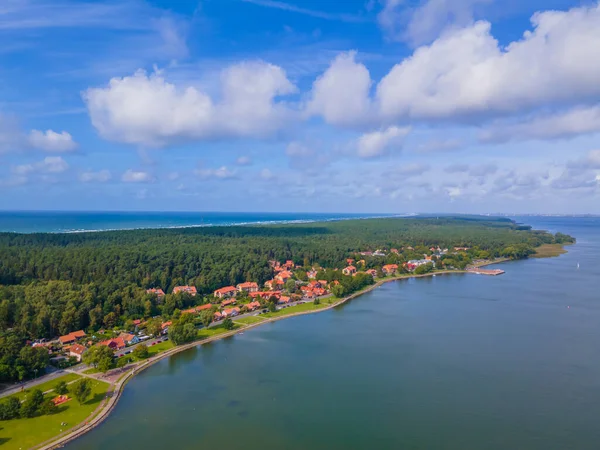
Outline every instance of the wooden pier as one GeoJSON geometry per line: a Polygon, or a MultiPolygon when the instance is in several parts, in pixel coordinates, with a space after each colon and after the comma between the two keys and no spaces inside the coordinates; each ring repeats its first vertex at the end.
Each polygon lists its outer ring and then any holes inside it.
{"type": "Polygon", "coordinates": [[[467,268],[467,272],[471,273],[484,275],[495,276],[501,275],[505,273],[505,271],[500,269],[487,269],[479,268],[473,267],[475,268],[467,268]]]}

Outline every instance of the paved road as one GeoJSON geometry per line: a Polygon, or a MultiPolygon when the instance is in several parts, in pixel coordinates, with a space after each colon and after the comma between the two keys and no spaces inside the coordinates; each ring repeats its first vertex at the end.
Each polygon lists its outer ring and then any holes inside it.
{"type": "Polygon", "coordinates": [[[14,386],[4,390],[0,394],[0,398],[20,392],[23,389],[29,389],[35,386],[57,378],[67,373],[63,370],[58,369],[51,373],[41,376],[34,380],[28,381],[29,382],[15,384],[14,386]]]}

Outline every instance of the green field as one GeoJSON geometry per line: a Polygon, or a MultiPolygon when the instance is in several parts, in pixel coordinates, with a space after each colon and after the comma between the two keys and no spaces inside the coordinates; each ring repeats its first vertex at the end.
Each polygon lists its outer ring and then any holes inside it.
{"type": "Polygon", "coordinates": [[[61,381],[65,381],[67,384],[80,378],[80,376],[72,373],[67,374],[47,382],[39,384],[23,391],[0,399],[0,402],[5,401],[6,398],[14,396],[22,400],[26,397],[29,392],[38,389],[44,392],[49,390],[53,390],[56,385],[61,381]]]}
{"type": "Polygon", "coordinates": [[[263,318],[259,316],[248,316],[250,317],[238,318],[240,319],[235,319],[234,322],[237,323],[248,325],[264,322],[263,318]]]}
{"type": "MultiPolygon", "coordinates": [[[[58,412],[52,415],[46,415],[32,418],[19,419],[0,422],[0,449],[5,450],[14,450],[27,449],[44,442],[79,424],[91,415],[105,397],[110,384],[100,381],[92,381],[92,394],[90,398],[85,404],[81,405],[74,399],[58,407],[58,412]],[[62,422],[66,422],[67,426],[61,426],[62,422]]],[[[64,378],[62,377],[49,383],[51,387],[64,378]]],[[[47,397],[54,398],[51,392],[47,397]]]]}
{"type": "Polygon", "coordinates": [[[227,333],[227,332],[240,329],[242,326],[234,323],[234,327],[233,330],[227,330],[221,325],[216,326],[208,328],[204,328],[198,331],[198,339],[201,340],[205,339],[221,334],[227,333]]]}
{"type": "Polygon", "coordinates": [[[148,346],[148,350],[150,358],[151,357],[157,355],[157,354],[168,350],[174,347],[174,344],[169,340],[165,341],[157,344],[153,346],[148,346]]]}
{"type": "MultiPolygon", "coordinates": [[[[276,312],[265,313],[262,317],[268,318],[272,318],[284,316],[297,313],[318,310],[323,308],[329,306],[329,302],[325,303],[322,300],[322,303],[318,305],[315,305],[311,302],[287,308],[282,309],[276,312]]],[[[328,300],[335,301],[332,299],[326,299],[328,300]]]]}

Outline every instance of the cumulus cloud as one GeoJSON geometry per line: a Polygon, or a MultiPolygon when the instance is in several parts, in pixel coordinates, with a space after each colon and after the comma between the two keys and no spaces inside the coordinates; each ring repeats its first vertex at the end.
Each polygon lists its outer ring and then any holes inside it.
{"type": "Polygon", "coordinates": [[[221,166],[220,168],[214,169],[199,169],[194,172],[201,178],[207,179],[211,178],[222,179],[231,179],[236,177],[236,172],[232,171],[225,166],[221,166]]]}
{"type": "Polygon", "coordinates": [[[218,102],[206,93],[191,85],[177,85],[167,81],[162,72],[155,72],[149,75],[141,69],[131,76],[112,79],[106,87],[88,89],[83,94],[93,125],[104,138],[115,141],[146,146],[159,147],[178,141],[212,139],[227,137],[265,137],[279,131],[294,113],[283,103],[278,101],[277,97],[295,92],[295,87],[287,78],[284,70],[277,66],[258,61],[238,63],[224,70],[220,76],[221,94],[218,102]]]}
{"type": "Polygon", "coordinates": [[[106,170],[102,170],[95,172],[91,171],[83,172],[79,174],[79,180],[84,183],[97,182],[105,182],[109,181],[112,177],[110,171],[106,170]]]}
{"type": "Polygon", "coordinates": [[[39,162],[31,164],[24,164],[11,167],[11,172],[16,175],[43,174],[56,174],[64,172],[69,169],[69,165],[62,157],[59,156],[55,157],[47,157],[39,162]]]}
{"type": "Polygon", "coordinates": [[[252,164],[252,160],[250,157],[246,156],[241,156],[236,159],[236,164],[240,166],[247,166],[252,164]]]}
{"type": "Polygon", "coordinates": [[[392,150],[401,148],[404,139],[410,132],[410,127],[405,127],[403,128],[392,126],[384,130],[366,133],[359,137],[357,144],[357,155],[363,158],[371,158],[380,156],[387,153],[392,150]]]}
{"type": "Polygon", "coordinates": [[[150,173],[143,171],[136,171],[132,169],[129,169],[125,172],[124,172],[121,178],[122,181],[128,183],[148,183],[154,181],[154,177],[150,173]]]}
{"type": "Polygon", "coordinates": [[[378,15],[378,22],[389,38],[408,42],[413,45],[420,45],[428,43],[434,40],[445,30],[449,28],[463,27],[473,22],[477,10],[482,5],[492,3],[493,0],[424,0],[417,7],[409,8],[403,0],[384,0],[384,7],[378,15]]]}
{"type": "Polygon", "coordinates": [[[48,152],[58,153],[74,151],[77,147],[77,144],[69,133],[65,131],[58,133],[50,129],[45,131],[35,130],[31,131],[28,137],[29,144],[33,147],[48,152]]]}
{"type": "Polygon", "coordinates": [[[567,138],[584,134],[600,132],[600,105],[590,107],[578,107],[565,112],[535,117],[525,122],[521,121],[512,123],[498,123],[494,124],[480,134],[480,141],[486,143],[503,143],[511,141],[536,139],[541,140],[551,140],[559,138],[567,138]]]}
{"type": "Polygon", "coordinates": [[[518,113],[532,108],[571,102],[585,102],[600,96],[600,86],[597,82],[600,66],[600,6],[575,8],[566,12],[548,11],[535,14],[532,19],[533,30],[526,32],[521,40],[510,43],[506,48],[500,47],[490,32],[490,23],[478,22],[469,27],[446,34],[429,46],[417,49],[413,56],[396,65],[377,87],[377,97],[382,115],[390,119],[413,118],[428,119],[472,116],[476,114],[497,114],[518,113]]]}
{"type": "Polygon", "coordinates": [[[422,143],[416,146],[414,149],[417,153],[429,153],[448,152],[460,149],[461,147],[465,146],[465,143],[459,139],[448,138],[446,139],[433,139],[422,143]]]}
{"type": "Polygon", "coordinates": [[[265,168],[263,169],[262,169],[259,175],[264,180],[270,180],[274,179],[274,175],[270,169],[266,168],[265,168]]]}
{"type": "Polygon", "coordinates": [[[369,114],[371,107],[369,95],[372,83],[368,69],[362,64],[355,61],[356,52],[352,51],[338,55],[327,70],[314,82],[306,110],[309,115],[321,115],[328,123],[343,126],[354,125],[358,123],[364,123],[369,114]]]}

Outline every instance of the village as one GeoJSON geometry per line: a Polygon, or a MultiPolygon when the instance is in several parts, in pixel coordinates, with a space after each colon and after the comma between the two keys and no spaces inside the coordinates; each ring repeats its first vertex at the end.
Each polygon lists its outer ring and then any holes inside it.
{"type": "MultiPolygon", "coordinates": [[[[216,326],[227,319],[240,318],[250,315],[258,315],[309,302],[316,302],[320,299],[335,295],[336,286],[340,284],[339,280],[318,279],[326,269],[319,267],[304,268],[289,260],[283,262],[272,260],[268,262],[273,272],[273,278],[260,285],[257,281],[249,281],[216,289],[210,296],[202,297],[195,286],[189,285],[174,286],[171,295],[185,295],[197,298],[204,303],[180,311],[181,315],[192,315],[198,328],[216,326]],[[202,320],[203,315],[210,318],[202,320]]],[[[93,346],[107,346],[119,358],[131,353],[130,349],[143,342],[153,346],[168,339],[169,329],[173,322],[171,318],[160,322],[160,330],[148,330],[149,319],[134,319],[128,330],[118,326],[111,330],[101,329],[95,332],[74,331],[50,341],[37,341],[31,345],[47,347],[53,364],[61,368],[72,366],[83,361],[85,353],[93,346]]],[[[345,267],[330,269],[347,277],[356,277],[360,274],[368,275],[374,280],[406,273],[423,274],[436,269],[436,265],[441,266],[442,257],[468,253],[469,247],[455,247],[451,250],[431,246],[419,259],[410,259],[399,264],[392,263],[373,266],[373,262],[392,256],[399,256],[403,254],[414,254],[424,249],[407,246],[406,248],[357,252],[345,260],[345,267]]],[[[155,296],[159,304],[167,295],[161,287],[146,289],[147,294],[155,296]]],[[[495,275],[502,274],[501,270],[491,271],[475,267],[466,267],[472,273],[495,275]]],[[[453,266],[446,264],[444,268],[452,270],[453,266]]],[[[154,317],[155,322],[162,317],[154,317]]]]}

